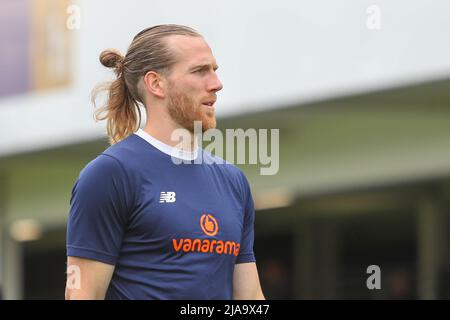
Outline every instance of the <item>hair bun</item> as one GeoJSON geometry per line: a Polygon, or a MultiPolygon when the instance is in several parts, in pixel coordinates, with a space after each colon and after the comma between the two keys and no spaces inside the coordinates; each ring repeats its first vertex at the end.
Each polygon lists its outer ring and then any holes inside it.
{"type": "Polygon", "coordinates": [[[109,68],[113,68],[120,69],[123,61],[124,60],[124,56],[118,51],[114,49],[108,49],[101,52],[99,59],[102,65],[109,68]]]}

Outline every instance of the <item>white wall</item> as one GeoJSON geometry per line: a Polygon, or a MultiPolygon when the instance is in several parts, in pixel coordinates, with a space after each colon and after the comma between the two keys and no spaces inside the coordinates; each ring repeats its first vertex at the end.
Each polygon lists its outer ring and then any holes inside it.
{"type": "Polygon", "coordinates": [[[450,73],[450,43],[447,38],[450,30],[450,2],[446,0],[353,0],[339,1],[327,0],[307,1],[231,0],[227,1],[137,0],[117,1],[107,0],[78,0],[81,10],[81,28],[71,32],[76,44],[74,54],[74,83],[72,87],[55,91],[8,98],[0,100],[0,155],[8,154],[89,139],[103,133],[104,125],[94,123],[88,95],[95,83],[113,75],[98,63],[98,54],[107,47],[114,47],[124,52],[135,34],[145,27],[163,23],[174,23],[190,25],[200,31],[209,42],[220,66],[219,73],[225,88],[219,95],[218,116],[278,107],[295,102],[302,102],[361,91],[388,87],[431,78],[447,77],[450,73]],[[366,11],[370,5],[377,5],[381,11],[381,30],[369,30],[366,24],[370,15],[366,11]]]}

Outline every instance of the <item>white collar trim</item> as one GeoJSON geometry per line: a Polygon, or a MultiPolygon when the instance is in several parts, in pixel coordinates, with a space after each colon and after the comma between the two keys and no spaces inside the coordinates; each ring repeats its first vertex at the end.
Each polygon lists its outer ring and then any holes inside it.
{"type": "Polygon", "coordinates": [[[168,145],[158,140],[142,129],[140,127],[134,134],[140,137],[159,150],[164,153],[170,156],[178,158],[184,160],[193,160],[197,158],[198,152],[198,148],[194,151],[190,152],[168,145]]]}

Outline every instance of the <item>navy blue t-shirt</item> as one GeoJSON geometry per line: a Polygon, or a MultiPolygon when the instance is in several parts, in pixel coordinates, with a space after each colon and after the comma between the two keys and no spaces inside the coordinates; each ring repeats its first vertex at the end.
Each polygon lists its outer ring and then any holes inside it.
{"type": "Polygon", "coordinates": [[[140,129],[139,135],[133,134],[122,141],[110,147],[86,166],[81,172],[73,188],[67,233],[67,255],[91,259],[116,266],[105,299],[232,299],[232,282],[235,263],[255,262],[253,249],[254,235],[254,206],[248,182],[243,173],[236,167],[228,163],[217,164],[213,155],[199,148],[198,156],[204,159],[202,164],[187,163],[175,164],[170,156],[152,143],[149,135],[140,129]]]}

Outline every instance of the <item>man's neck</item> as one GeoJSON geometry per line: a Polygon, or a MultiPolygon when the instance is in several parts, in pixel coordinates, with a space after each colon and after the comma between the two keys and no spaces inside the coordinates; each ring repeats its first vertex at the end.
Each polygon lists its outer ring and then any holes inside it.
{"type": "Polygon", "coordinates": [[[147,122],[143,130],[149,134],[154,138],[160,141],[165,144],[188,152],[192,152],[197,150],[198,145],[193,133],[175,123],[170,117],[171,116],[166,115],[166,119],[159,119],[156,121],[151,117],[147,117],[147,122]],[[180,134],[174,135],[175,130],[179,130],[183,132],[180,138],[180,134]]]}

